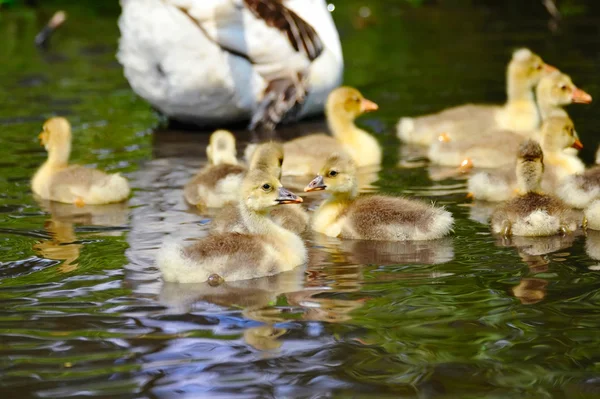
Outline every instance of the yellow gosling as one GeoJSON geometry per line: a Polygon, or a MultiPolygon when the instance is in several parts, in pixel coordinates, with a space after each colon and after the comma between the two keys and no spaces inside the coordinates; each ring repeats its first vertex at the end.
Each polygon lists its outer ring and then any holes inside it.
{"type": "Polygon", "coordinates": [[[158,254],[157,264],[166,282],[191,283],[207,282],[217,284],[222,281],[231,281],[244,280],[268,276],[289,270],[306,262],[307,254],[303,241],[299,236],[273,222],[268,215],[272,207],[284,204],[301,203],[302,199],[284,188],[276,178],[260,170],[255,170],[248,173],[244,180],[238,205],[243,221],[249,232],[244,234],[236,233],[213,233],[191,245],[184,247],[180,244],[169,240],[165,241],[158,254]]]}
{"type": "Polygon", "coordinates": [[[238,164],[236,156],[236,141],[234,136],[231,132],[223,130],[217,130],[211,136],[206,151],[209,164],[200,170],[184,187],[184,198],[190,205],[194,205],[200,208],[208,207],[213,208],[220,207],[229,201],[235,201],[238,196],[241,184],[246,168],[238,164]]]}
{"type": "Polygon", "coordinates": [[[365,113],[377,110],[378,106],[374,103],[364,98],[358,90],[350,87],[341,87],[331,92],[327,100],[326,109],[327,120],[332,136],[324,134],[313,134],[292,140],[284,144],[285,159],[283,166],[283,175],[290,176],[316,175],[327,157],[334,152],[347,152],[359,167],[380,164],[382,159],[382,151],[375,137],[356,126],[354,122],[357,117],[365,113]]]}
{"type": "Polygon", "coordinates": [[[43,130],[39,135],[41,143],[46,149],[48,153],[48,159],[38,170],[33,177],[31,183],[32,191],[41,198],[54,201],[74,204],[81,207],[87,204],[94,205],[113,203],[125,201],[129,197],[130,189],[127,179],[119,174],[108,174],[102,171],[77,165],[68,165],[71,148],[72,135],[70,123],[63,117],[55,117],[46,121],[43,126],[43,130]]]}
{"type": "Polygon", "coordinates": [[[431,145],[441,133],[445,133],[454,140],[470,137],[493,128],[527,132],[539,128],[540,119],[532,89],[537,85],[543,75],[556,69],[544,63],[540,57],[526,48],[515,51],[507,68],[507,102],[503,106],[497,105],[488,105],[468,104],[447,109],[434,114],[415,117],[405,117],[400,119],[397,125],[397,135],[404,142],[422,145],[431,145]]]}

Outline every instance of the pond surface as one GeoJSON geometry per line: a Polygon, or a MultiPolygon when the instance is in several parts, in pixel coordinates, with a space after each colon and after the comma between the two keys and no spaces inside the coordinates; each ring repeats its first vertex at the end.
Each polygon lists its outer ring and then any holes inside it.
{"type": "MultiPolygon", "coordinates": [[[[516,398],[591,398],[600,396],[600,234],[534,239],[501,240],[491,235],[483,221],[488,210],[465,201],[465,181],[414,161],[411,149],[398,146],[393,127],[399,116],[428,112],[468,101],[504,101],[504,68],[513,48],[527,45],[572,76],[576,84],[597,97],[600,90],[599,59],[600,18],[567,17],[556,34],[549,32],[545,15],[531,16],[518,10],[403,8],[393,1],[372,1],[371,18],[359,19],[356,6],[337,4],[336,17],[344,45],[347,66],[346,81],[380,104],[380,111],[359,121],[375,133],[385,147],[385,162],[372,190],[431,198],[452,211],[458,220],[453,237],[429,243],[378,243],[334,240],[308,233],[311,261],[306,267],[274,277],[218,287],[165,285],[153,263],[157,248],[168,234],[185,240],[205,234],[211,215],[201,215],[184,206],[181,187],[203,162],[207,135],[164,128],[155,114],[130,91],[114,58],[118,34],[114,16],[73,10],[69,22],[55,35],[50,51],[41,53],[32,47],[33,37],[51,13],[15,9],[0,15],[0,285],[0,395],[4,397],[149,397],[209,398],[297,397],[516,398]],[[69,206],[36,202],[29,191],[29,179],[46,155],[36,139],[44,120],[55,113],[69,117],[75,129],[73,161],[127,174],[136,190],[128,205],[78,209],[69,206]]],[[[590,161],[598,143],[595,129],[600,121],[595,105],[568,108],[585,145],[584,158],[590,161]]],[[[320,119],[285,129],[281,134],[291,136],[324,127],[320,119]]],[[[315,195],[306,202],[313,208],[321,197],[315,195]]],[[[240,150],[249,136],[240,131],[240,150]]]]}

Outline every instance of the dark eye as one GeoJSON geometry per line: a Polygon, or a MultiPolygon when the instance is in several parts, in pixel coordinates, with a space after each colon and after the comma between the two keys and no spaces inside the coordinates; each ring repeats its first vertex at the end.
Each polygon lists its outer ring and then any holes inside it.
{"type": "Polygon", "coordinates": [[[538,65],[534,68],[537,70],[542,70],[543,66],[542,68],[542,65],[538,65]]]}
{"type": "Polygon", "coordinates": [[[331,170],[328,174],[329,177],[335,177],[338,173],[337,171],[333,170],[331,170]]]}
{"type": "Polygon", "coordinates": [[[272,187],[270,184],[266,183],[262,185],[262,189],[265,191],[270,191],[272,187]]]}
{"type": "Polygon", "coordinates": [[[278,162],[279,160],[279,166],[281,167],[283,163],[283,158],[279,158],[278,162]]]}
{"type": "Polygon", "coordinates": [[[361,101],[359,97],[353,97],[353,101],[358,103],[359,102],[361,101]]]}
{"type": "Polygon", "coordinates": [[[567,91],[568,90],[568,86],[567,85],[563,85],[559,88],[563,91],[567,91]]]}

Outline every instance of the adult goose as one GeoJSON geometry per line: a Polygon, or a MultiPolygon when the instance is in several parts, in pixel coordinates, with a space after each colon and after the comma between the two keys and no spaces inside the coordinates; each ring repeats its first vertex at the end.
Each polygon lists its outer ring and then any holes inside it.
{"type": "Polygon", "coordinates": [[[122,12],[119,22],[121,33],[118,56],[126,77],[135,92],[172,119],[204,125],[227,123],[251,119],[250,128],[271,130],[283,120],[322,112],[328,93],[342,82],[343,60],[338,34],[324,0],[121,0],[122,12]]]}

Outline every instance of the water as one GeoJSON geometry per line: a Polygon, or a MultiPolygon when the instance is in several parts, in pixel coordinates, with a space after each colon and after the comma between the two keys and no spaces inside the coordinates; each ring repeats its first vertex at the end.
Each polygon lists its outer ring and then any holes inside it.
{"type": "MultiPolygon", "coordinates": [[[[377,243],[337,240],[307,234],[312,259],[306,267],[270,278],[218,287],[163,285],[152,260],[166,234],[186,239],[203,235],[211,215],[196,214],[184,205],[180,188],[203,162],[207,135],[165,129],[148,107],[131,93],[113,56],[118,35],[110,9],[95,14],[81,9],[70,10],[71,20],[53,39],[53,49],[43,54],[31,47],[34,34],[50,14],[17,9],[0,14],[0,130],[0,369],[1,397],[149,397],[213,398],[289,397],[524,398],[591,398],[600,395],[600,274],[600,235],[504,240],[491,236],[487,226],[478,222],[489,210],[472,206],[464,198],[465,180],[444,177],[444,172],[414,163],[405,168],[410,149],[399,147],[393,133],[398,115],[427,112],[468,101],[503,101],[503,68],[512,48],[527,45],[573,76],[574,82],[593,95],[598,95],[598,17],[566,17],[557,34],[549,33],[544,12],[526,14],[515,7],[503,11],[496,9],[404,8],[391,1],[371,1],[371,18],[357,18],[360,2],[337,3],[336,17],[343,40],[347,65],[346,82],[360,88],[366,96],[380,104],[380,111],[359,121],[377,134],[385,149],[385,162],[374,188],[386,192],[431,197],[452,211],[458,220],[454,236],[432,243],[377,243]],[[37,202],[29,193],[29,178],[46,156],[36,139],[43,120],[54,113],[68,116],[75,127],[73,161],[127,174],[136,190],[128,206],[83,208],[37,202]]],[[[589,162],[597,144],[594,128],[599,121],[594,105],[568,108],[586,147],[584,156],[589,162]]],[[[289,137],[324,125],[318,119],[281,132],[289,137]]],[[[314,207],[318,197],[310,197],[309,206],[314,207]]],[[[240,148],[247,136],[240,132],[240,148]]]]}

